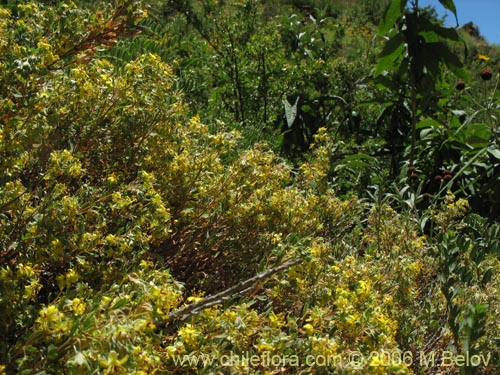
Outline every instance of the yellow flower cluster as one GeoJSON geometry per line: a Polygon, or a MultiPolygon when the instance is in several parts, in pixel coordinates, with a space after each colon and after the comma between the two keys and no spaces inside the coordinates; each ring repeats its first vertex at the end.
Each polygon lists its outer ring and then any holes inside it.
{"type": "Polygon", "coordinates": [[[48,305],[50,306],[45,307],[40,310],[38,319],[35,321],[38,323],[41,330],[47,333],[54,334],[56,335],[56,337],[67,332],[70,326],[69,322],[66,318],[64,313],[59,310],[57,306],[53,305],[48,305]]]}
{"type": "Polygon", "coordinates": [[[58,275],[56,278],[58,287],[61,289],[68,288],[72,286],[74,284],[79,281],[79,276],[77,272],[73,269],[69,269],[65,274],[58,275]]]}
{"type": "Polygon", "coordinates": [[[186,324],[185,326],[179,329],[178,334],[183,343],[189,348],[192,348],[196,347],[197,342],[200,335],[200,331],[199,333],[191,324],[186,324]]]}
{"type": "Polygon", "coordinates": [[[78,298],[73,298],[75,299],[71,300],[69,304],[72,311],[77,315],[81,315],[85,313],[86,309],[86,305],[84,301],[82,299],[78,298]]]}
{"type": "Polygon", "coordinates": [[[441,230],[446,231],[449,226],[463,218],[469,209],[469,205],[467,200],[462,198],[456,199],[455,195],[450,191],[448,191],[444,199],[444,201],[439,210],[433,212],[434,214],[433,216],[436,223],[441,230]]]}
{"type": "Polygon", "coordinates": [[[42,56],[41,65],[43,67],[47,67],[51,65],[55,62],[59,60],[59,56],[58,55],[54,53],[54,50],[52,46],[47,41],[43,39],[39,41],[37,46],[40,50],[42,56]]]}
{"type": "Polygon", "coordinates": [[[10,10],[4,8],[0,8],[0,52],[5,52],[4,50],[9,46],[8,37],[8,28],[12,21],[11,17],[11,13],[10,10]]]}

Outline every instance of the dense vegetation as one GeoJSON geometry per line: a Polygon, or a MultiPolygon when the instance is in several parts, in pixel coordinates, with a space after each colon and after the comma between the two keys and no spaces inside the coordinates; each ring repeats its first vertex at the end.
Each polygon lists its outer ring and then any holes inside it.
{"type": "MultiPolygon", "coordinates": [[[[0,374],[282,374],[497,374],[500,369],[500,225],[500,48],[486,44],[472,24],[460,30],[444,27],[433,9],[418,7],[418,0],[366,1],[152,0],[109,2],[3,1],[0,6],[0,374]]],[[[440,0],[441,5],[460,17],[452,0],[440,0]]]]}

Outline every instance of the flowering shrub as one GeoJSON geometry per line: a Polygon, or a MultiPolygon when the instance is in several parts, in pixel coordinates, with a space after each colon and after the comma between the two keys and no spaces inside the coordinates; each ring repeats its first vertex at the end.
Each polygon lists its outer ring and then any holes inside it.
{"type": "MultiPolygon", "coordinates": [[[[264,142],[245,149],[242,134],[219,122],[217,131],[192,114],[177,87],[173,68],[152,52],[117,64],[105,51],[120,41],[145,29],[140,25],[147,13],[143,3],[123,1],[79,7],[73,2],[49,6],[35,1],[0,7],[1,100],[0,155],[0,374],[63,373],[67,374],[252,373],[416,374],[443,369],[440,363],[422,365],[419,357],[435,350],[498,352],[498,262],[498,227],[468,214],[468,202],[449,193],[421,216],[417,211],[397,211],[383,203],[370,206],[356,196],[341,199],[336,195],[332,154],[336,140],[326,128],[319,128],[308,155],[293,168],[264,142]],[[185,316],[180,313],[235,285],[245,288],[185,316]]],[[[492,373],[494,357],[480,369],[492,373]]]]}
{"type": "MultiPolygon", "coordinates": [[[[168,312],[180,303],[180,290],[164,271],[150,271],[152,259],[160,264],[166,261],[176,274],[190,286],[213,290],[230,285],[268,263],[295,254],[295,245],[286,243],[291,238],[323,236],[330,239],[339,238],[336,231],[353,225],[346,208],[357,205],[356,201],[343,203],[327,190],[320,175],[312,175],[304,164],[300,186],[293,183],[291,169],[264,144],[245,151],[238,150],[239,135],[235,132],[211,133],[198,117],[186,118],[184,106],[172,88],[172,70],[155,55],[146,54],[118,69],[109,61],[75,46],[67,48],[75,53],[61,53],[56,47],[60,41],[55,35],[50,41],[28,28],[34,46],[30,53],[37,65],[24,67],[31,80],[26,80],[14,69],[5,84],[11,88],[2,104],[7,110],[2,120],[2,162],[5,172],[2,176],[2,263],[1,276],[2,331],[7,340],[1,351],[9,371],[35,369],[76,372],[98,367],[106,373],[140,371],[163,366],[155,359],[162,345],[153,321],[168,319],[168,312]]],[[[201,339],[200,330],[187,325],[179,330],[179,338],[191,348],[201,339]]],[[[4,37],[8,38],[22,26],[23,15],[14,23],[9,11],[4,11],[4,37]]],[[[32,4],[22,5],[42,18],[55,9],[32,4]]],[[[13,61],[18,57],[15,50],[3,49],[4,57],[13,61]]],[[[81,15],[86,12],[71,5],[57,10],[64,13],[68,8],[81,15]]],[[[92,41],[107,46],[104,39],[96,36],[92,41]]],[[[51,27],[61,27],[62,15],[51,27]]],[[[84,33],[77,37],[87,41],[89,36],[84,33]]],[[[103,13],[92,21],[108,17],[103,13]]],[[[18,45],[28,55],[27,46],[18,45]]],[[[142,15],[138,9],[132,15],[142,15]]]]}
{"type": "Polygon", "coordinates": [[[163,366],[158,352],[162,339],[158,333],[154,323],[155,317],[162,317],[178,306],[181,300],[182,288],[171,277],[168,272],[153,269],[150,262],[142,261],[138,272],[129,274],[118,283],[110,285],[109,289],[97,292],[87,289],[82,285],[75,293],[67,293],[39,310],[37,318],[32,327],[32,332],[28,333],[22,346],[15,348],[22,353],[17,361],[18,370],[40,368],[51,371],[77,374],[98,371],[108,374],[119,373],[130,373],[139,374],[155,372],[163,366]]]}

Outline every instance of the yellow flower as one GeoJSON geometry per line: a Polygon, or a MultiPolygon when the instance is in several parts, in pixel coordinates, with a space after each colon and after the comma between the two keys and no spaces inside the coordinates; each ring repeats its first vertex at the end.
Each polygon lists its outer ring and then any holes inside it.
{"type": "Polygon", "coordinates": [[[190,324],[186,324],[186,326],[182,327],[179,331],[179,335],[184,343],[191,346],[195,344],[196,344],[199,334],[199,332],[190,324]]]}
{"type": "Polygon", "coordinates": [[[120,359],[117,352],[113,350],[108,354],[108,356],[107,360],[101,357],[99,360],[99,364],[108,370],[104,373],[112,373],[114,372],[125,364],[128,360],[128,355],[127,355],[120,359]]]}
{"type": "Polygon", "coordinates": [[[274,233],[272,237],[271,242],[274,245],[278,245],[282,240],[282,233],[274,233]]]}
{"type": "Polygon", "coordinates": [[[260,353],[269,352],[273,352],[274,350],[274,349],[273,345],[270,344],[265,342],[261,342],[255,345],[254,344],[255,349],[260,353]]]}
{"type": "Polygon", "coordinates": [[[39,314],[40,315],[39,320],[42,321],[46,321],[50,322],[52,321],[56,321],[60,318],[62,314],[61,314],[56,306],[52,305],[42,309],[39,314]]]}
{"type": "Polygon", "coordinates": [[[367,281],[361,280],[358,283],[358,287],[356,291],[359,296],[363,297],[367,297],[370,295],[371,289],[371,285],[366,282],[367,281]]]}
{"type": "Polygon", "coordinates": [[[303,327],[304,330],[308,336],[312,336],[314,333],[314,327],[313,325],[308,323],[309,324],[305,324],[303,327]]]}
{"type": "Polygon", "coordinates": [[[354,314],[349,314],[346,318],[345,320],[347,324],[351,325],[355,325],[359,322],[361,318],[359,314],[356,312],[352,313],[354,314]]]}
{"type": "Polygon", "coordinates": [[[113,174],[109,176],[108,175],[107,180],[108,184],[113,185],[117,183],[117,179],[115,175],[113,174]]]}
{"type": "Polygon", "coordinates": [[[483,54],[479,54],[478,57],[479,60],[484,61],[489,61],[491,58],[488,56],[483,54]]]}
{"type": "Polygon", "coordinates": [[[56,280],[57,284],[60,289],[64,289],[66,286],[67,288],[79,281],[79,275],[73,269],[69,269],[67,273],[56,276],[56,280]]]}
{"type": "Polygon", "coordinates": [[[85,302],[83,301],[79,298],[74,298],[71,303],[71,308],[76,315],[81,315],[85,312],[86,308],[85,302]]]}
{"type": "Polygon", "coordinates": [[[149,270],[154,267],[154,266],[153,262],[145,260],[141,260],[140,265],[141,269],[144,270],[149,270]]]}
{"type": "Polygon", "coordinates": [[[108,234],[105,238],[106,244],[112,246],[117,245],[118,241],[118,239],[115,235],[111,234],[108,234]]]}
{"type": "Polygon", "coordinates": [[[138,332],[145,331],[151,331],[155,329],[157,329],[156,328],[155,324],[145,319],[138,319],[134,324],[134,331],[138,332]]]}
{"type": "Polygon", "coordinates": [[[56,306],[50,304],[50,306],[43,308],[39,311],[39,317],[36,321],[40,324],[41,329],[47,332],[59,333],[63,333],[69,328],[67,322],[64,320],[65,316],[56,306]]]}
{"type": "Polygon", "coordinates": [[[199,296],[190,296],[187,298],[187,302],[191,303],[195,303],[201,301],[203,298],[199,296]]]}
{"type": "Polygon", "coordinates": [[[277,316],[274,312],[271,312],[270,316],[269,314],[269,322],[271,327],[274,328],[279,328],[284,325],[284,322],[282,320],[283,314],[281,313],[280,312],[277,316]]]}
{"type": "Polygon", "coordinates": [[[35,272],[31,264],[24,265],[23,263],[19,264],[17,272],[19,277],[24,277],[29,278],[35,276],[35,272]]]}

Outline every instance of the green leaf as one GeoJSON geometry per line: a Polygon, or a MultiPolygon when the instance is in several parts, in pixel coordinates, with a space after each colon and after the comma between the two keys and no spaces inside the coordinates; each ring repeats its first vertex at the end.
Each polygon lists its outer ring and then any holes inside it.
{"type": "MultiPolygon", "coordinates": [[[[421,55],[418,55],[419,59],[414,60],[420,60],[420,66],[424,75],[422,79],[426,78],[426,75],[430,76],[428,84],[432,86],[434,85],[435,81],[439,79],[440,70],[439,68],[439,64],[442,59],[439,55],[439,47],[435,48],[443,43],[437,42],[433,42],[431,43],[427,43],[422,46],[422,50],[421,55]]],[[[426,82],[422,82],[421,85],[424,83],[426,82]]]]}
{"type": "MultiPolygon", "coordinates": [[[[389,76],[387,75],[382,75],[383,71],[377,75],[376,78],[377,88],[381,89],[384,88],[396,91],[398,89],[398,85],[396,81],[389,76]]],[[[378,118],[383,118],[384,113],[382,113],[382,115],[378,118]]]]}
{"type": "Polygon", "coordinates": [[[458,56],[458,55],[451,51],[446,43],[440,42],[438,43],[430,43],[429,47],[436,56],[438,56],[439,60],[443,63],[458,77],[465,80],[467,79],[467,73],[464,67],[463,63],[458,56]]]}
{"type": "Polygon", "coordinates": [[[288,100],[283,100],[283,102],[285,110],[285,114],[288,127],[289,128],[291,128],[296,119],[298,107],[298,103],[301,96],[297,96],[294,104],[288,102],[288,100]]]}
{"type": "Polygon", "coordinates": [[[360,153],[356,154],[347,156],[341,160],[335,168],[336,172],[337,171],[343,168],[365,168],[373,165],[374,158],[367,154],[360,153]]]}
{"type": "Polygon", "coordinates": [[[395,63],[404,56],[405,48],[404,38],[403,34],[397,34],[388,40],[383,49],[379,57],[376,68],[374,73],[374,77],[377,77],[385,71],[390,70],[396,65],[395,63]]]}
{"type": "Polygon", "coordinates": [[[424,39],[426,43],[431,43],[440,41],[439,40],[439,36],[436,32],[432,31],[423,31],[419,33],[424,39]]]}
{"type": "Polygon", "coordinates": [[[58,347],[52,344],[50,344],[47,350],[47,358],[52,361],[53,361],[59,357],[59,351],[58,347]]]}
{"type": "Polygon", "coordinates": [[[489,148],[488,153],[497,159],[500,160],[500,150],[498,149],[490,149],[489,148]]]}
{"type": "Polygon", "coordinates": [[[479,304],[475,304],[474,308],[475,310],[475,314],[484,314],[486,313],[488,309],[488,305],[483,303],[477,303],[479,304]]]}
{"type": "Polygon", "coordinates": [[[342,160],[347,161],[358,160],[365,159],[371,160],[375,159],[371,156],[367,154],[361,153],[357,153],[359,154],[355,154],[347,156],[342,160]]]}
{"type": "Polygon", "coordinates": [[[380,52],[380,57],[393,56],[396,51],[398,51],[402,44],[404,47],[404,38],[403,34],[398,33],[388,40],[384,46],[384,47],[381,53],[380,52]]]}
{"type": "Polygon", "coordinates": [[[484,274],[481,282],[483,286],[484,286],[490,282],[494,273],[493,274],[493,269],[489,268],[484,274]]]}
{"type": "Polygon", "coordinates": [[[490,144],[491,131],[486,124],[478,123],[480,124],[471,124],[465,128],[465,139],[468,144],[474,148],[479,148],[486,147],[490,144]]]}
{"type": "Polygon", "coordinates": [[[426,32],[432,32],[438,36],[451,41],[460,41],[460,36],[455,28],[450,28],[444,27],[434,22],[428,18],[424,16],[420,16],[418,19],[420,34],[422,35],[426,32]]]}
{"type": "Polygon", "coordinates": [[[120,299],[115,303],[111,309],[113,310],[116,309],[120,309],[122,307],[127,305],[128,303],[126,299],[120,299]]]}
{"type": "Polygon", "coordinates": [[[460,37],[456,29],[454,28],[448,28],[435,24],[433,24],[433,28],[434,32],[440,36],[451,41],[456,41],[456,42],[460,41],[460,37]]]}
{"type": "Polygon", "coordinates": [[[457,26],[458,24],[458,20],[456,7],[453,0],[439,0],[442,6],[449,10],[454,14],[456,20],[457,26]]]}
{"type": "Polygon", "coordinates": [[[416,124],[416,129],[437,128],[438,128],[441,124],[437,121],[433,119],[425,119],[420,121],[416,124]]]}
{"type": "Polygon", "coordinates": [[[381,36],[386,35],[388,31],[392,28],[398,19],[402,16],[408,0],[393,0],[391,4],[387,10],[384,16],[381,20],[379,24],[378,33],[381,36]]]}

